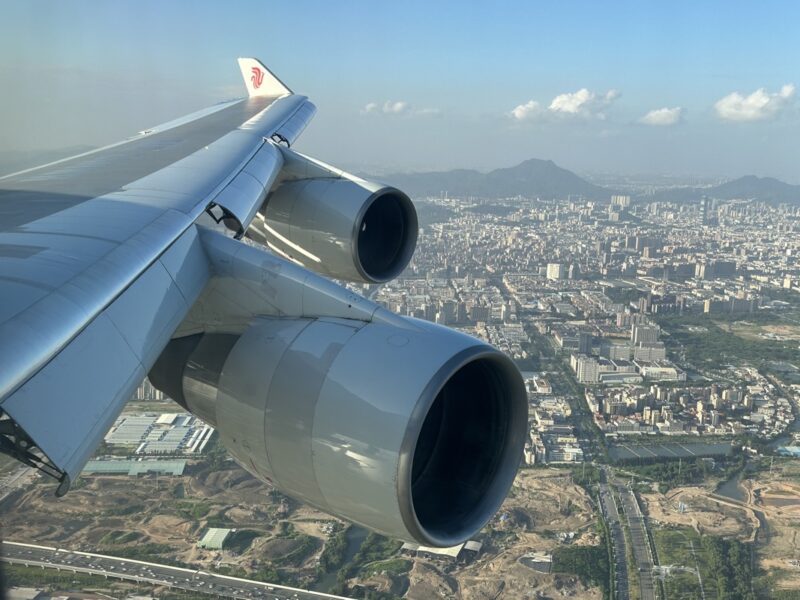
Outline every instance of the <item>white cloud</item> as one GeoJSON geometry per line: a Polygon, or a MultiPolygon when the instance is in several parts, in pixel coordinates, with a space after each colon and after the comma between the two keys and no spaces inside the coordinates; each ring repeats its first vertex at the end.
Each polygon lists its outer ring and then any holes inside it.
{"type": "Polygon", "coordinates": [[[437,116],[441,114],[440,110],[436,108],[430,108],[414,109],[410,103],[400,100],[396,101],[388,100],[382,104],[375,102],[370,102],[361,109],[362,114],[406,115],[409,116],[437,116]]]}
{"type": "Polygon", "coordinates": [[[764,88],[760,88],[745,97],[738,92],[734,92],[718,100],[714,106],[718,116],[722,119],[736,121],[752,121],[763,120],[774,117],[792,101],[795,93],[795,86],[791,84],[785,84],[778,93],[768,93],[764,88]]]}
{"type": "Polygon", "coordinates": [[[548,108],[552,113],[563,115],[568,115],[590,117],[605,118],[604,109],[606,108],[620,96],[620,92],[614,89],[610,90],[604,94],[599,95],[591,91],[586,88],[582,88],[576,92],[560,94],[553,99],[548,108]]]}
{"type": "Polygon", "coordinates": [[[640,119],[640,122],[644,124],[658,126],[670,126],[680,123],[683,118],[684,113],[684,109],[680,107],[669,108],[666,107],[650,111],[640,119]]]}
{"type": "Polygon", "coordinates": [[[386,114],[403,114],[408,110],[409,106],[407,102],[403,101],[386,101],[383,106],[382,111],[386,114]]]}
{"type": "Polygon", "coordinates": [[[526,120],[534,118],[541,115],[542,111],[540,104],[533,100],[531,100],[526,103],[518,105],[514,109],[510,111],[510,116],[517,120],[526,120]]]}

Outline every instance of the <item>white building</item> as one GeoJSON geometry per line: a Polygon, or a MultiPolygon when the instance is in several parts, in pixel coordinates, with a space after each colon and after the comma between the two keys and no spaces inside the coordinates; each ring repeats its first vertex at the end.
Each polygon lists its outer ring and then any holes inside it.
{"type": "Polygon", "coordinates": [[[565,269],[563,264],[559,263],[548,263],[546,275],[547,279],[552,280],[559,280],[565,278],[565,269]]]}

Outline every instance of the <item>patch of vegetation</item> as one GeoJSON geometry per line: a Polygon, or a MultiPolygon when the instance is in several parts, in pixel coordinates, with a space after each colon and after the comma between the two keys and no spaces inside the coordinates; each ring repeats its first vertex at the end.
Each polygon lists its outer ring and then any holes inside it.
{"type": "Polygon", "coordinates": [[[180,515],[187,519],[198,521],[207,515],[211,509],[211,507],[209,503],[205,501],[184,501],[175,504],[175,508],[180,515]]]}
{"type": "Polygon", "coordinates": [[[585,489],[601,481],[601,471],[599,467],[593,464],[584,463],[581,467],[573,467],[571,470],[573,482],[577,485],[582,487],[585,489]]]}
{"type": "Polygon", "coordinates": [[[707,556],[710,567],[709,577],[715,581],[717,591],[717,595],[720,600],[755,600],[752,585],[753,574],[752,570],[751,547],[737,540],[728,540],[713,536],[703,536],[702,541],[702,546],[707,556]]]}
{"type": "Polygon", "coordinates": [[[216,514],[208,516],[206,522],[209,527],[222,528],[227,528],[233,526],[233,521],[226,515],[224,510],[219,510],[216,514]]]}
{"type": "Polygon", "coordinates": [[[299,533],[293,539],[300,541],[296,548],[287,554],[273,560],[274,564],[298,567],[305,562],[307,558],[319,549],[319,540],[312,536],[299,533]]]}
{"type": "Polygon", "coordinates": [[[212,471],[217,471],[224,470],[230,466],[232,460],[229,454],[223,445],[219,441],[218,435],[215,431],[206,446],[207,450],[205,454],[205,463],[207,468],[212,471]]]}
{"type": "Polygon", "coordinates": [[[609,571],[608,552],[605,543],[598,546],[559,546],[553,551],[552,572],[557,573],[566,573],[578,576],[584,585],[599,586],[603,591],[604,595],[608,595],[609,585],[609,571]]]}
{"type": "Polygon", "coordinates": [[[738,363],[743,361],[759,365],[774,361],[784,361],[795,364],[800,362],[800,351],[797,347],[797,342],[769,340],[755,340],[745,339],[723,329],[708,317],[683,315],[658,317],[656,322],[671,334],[666,341],[668,345],[679,344],[683,346],[688,361],[698,366],[714,370],[719,369],[730,363],[738,363]],[[689,326],[703,327],[706,331],[690,331],[689,326]]]}
{"type": "MultiPolygon", "coordinates": [[[[660,564],[678,565],[691,569],[698,569],[705,597],[723,600],[755,600],[751,554],[752,545],[733,540],[727,540],[717,536],[701,535],[690,528],[655,529],[653,536],[660,564]]],[[[696,572],[675,572],[663,581],[667,598],[700,597],[701,593],[700,581],[696,572]]]]}
{"type": "Polygon", "coordinates": [[[349,528],[340,528],[325,542],[324,548],[319,560],[319,565],[321,572],[327,572],[341,567],[344,561],[347,545],[347,533],[349,528]]]}
{"type": "Polygon", "coordinates": [[[170,558],[174,552],[174,548],[170,545],[157,543],[146,543],[129,546],[114,546],[101,549],[101,553],[116,557],[157,563],[186,568],[192,566],[181,561],[170,558]]]}
{"type": "Polygon", "coordinates": [[[139,512],[143,510],[143,506],[135,503],[133,503],[123,506],[108,508],[105,512],[106,515],[111,516],[124,516],[139,512]]]}
{"type": "Polygon", "coordinates": [[[446,222],[456,215],[455,211],[447,207],[435,203],[422,200],[415,200],[414,204],[417,214],[420,226],[422,227],[436,223],[446,222]]]}
{"type": "Polygon", "coordinates": [[[800,590],[786,590],[776,589],[773,578],[769,577],[757,578],[754,588],[756,591],[756,598],[759,600],[800,600],[800,590]]]}
{"type": "Polygon", "coordinates": [[[364,565],[375,562],[387,560],[395,555],[403,544],[401,542],[387,538],[371,531],[366,537],[359,550],[353,558],[351,562],[340,570],[339,577],[345,579],[354,576],[360,572],[364,565]]]}
{"type": "Polygon", "coordinates": [[[185,487],[183,483],[179,483],[172,489],[172,496],[177,499],[181,499],[185,498],[185,487]]]}
{"type": "Polygon", "coordinates": [[[368,564],[361,570],[360,577],[367,577],[377,573],[384,573],[395,576],[407,573],[414,564],[411,560],[400,558],[396,558],[368,564]]]}
{"type": "Polygon", "coordinates": [[[141,538],[142,534],[132,531],[113,530],[105,535],[98,543],[102,546],[116,544],[124,544],[133,542],[141,538]]]}
{"type": "Polygon", "coordinates": [[[737,452],[725,460],[716,459],[713,466],[709,461],[699,458],[677,460],[673,458],[646,459],[649,464],[640,464],[626,465],[624,471],[658,482],[659,492],[664,493],[675,487],[699,483],[705,480],[709,475],[714,474],[726,479],[732,476],[743,468],[745,463],[745,456],[741,452],[737,452]]]}
{"type": "Polygon", "coordinates": [[[250,546],[255,539],[262,536],[264,534],[258,531],[246,529],[243,529],[232,532],[225,541],[225,549],[237,554],[243,554],[250,546]]]}

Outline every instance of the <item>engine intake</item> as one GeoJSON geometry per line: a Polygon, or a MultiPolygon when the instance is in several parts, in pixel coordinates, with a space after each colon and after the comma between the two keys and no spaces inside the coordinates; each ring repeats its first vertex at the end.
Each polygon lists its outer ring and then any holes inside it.
{"type": "Polygon", "coordinates": [[[172,341],[151,374],[152,381],[218,428],[223,443],[243,467],[291,495],[321,509],[390,536],[434,546],[452,546],[469,538],[485,525],[504,500],[519,465],[527,429],[527,396],[519,372],[508,357],[475,338],[425,322],[393,316],[392,321],[363,323],[345,319],[259,318],[241,335],[207,334],[172,341]],[[179,374],[170,381],[158,377],[158,372],[179,374]]]}
{"type": "Polygon", "coordinates": [[[316,272],[340,279],[372,283],[386,282],[400,274],[410,261],[416,246],[418,227],[416,211],[408,196],[396,188],[363,180],[283,148],[287,159],[281,181],[271,193],[263,207],[263,231],[255,224],[258,233],[274,251],[316,272]]]}

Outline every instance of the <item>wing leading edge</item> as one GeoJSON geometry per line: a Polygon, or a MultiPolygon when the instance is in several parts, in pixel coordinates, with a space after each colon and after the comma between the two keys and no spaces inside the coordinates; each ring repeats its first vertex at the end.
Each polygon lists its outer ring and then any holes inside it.
{"type": "Polygon", "coordinates": [[[255,59],[240,59],[240,63],[264,68],[257,95],[252,93],[253,82],[243,73],[250,97],[145,131],[119,144],[0,179],[0,390],[0,450],[61,479],[60,493],[65,492],[204,288],[210,274],[194,223],[208,211],[222,214],[240,236],[261,205],[283,164],[275,139],[292,144],[314,115],[315,107],[303,96],[296,96],[255,59]]]}

